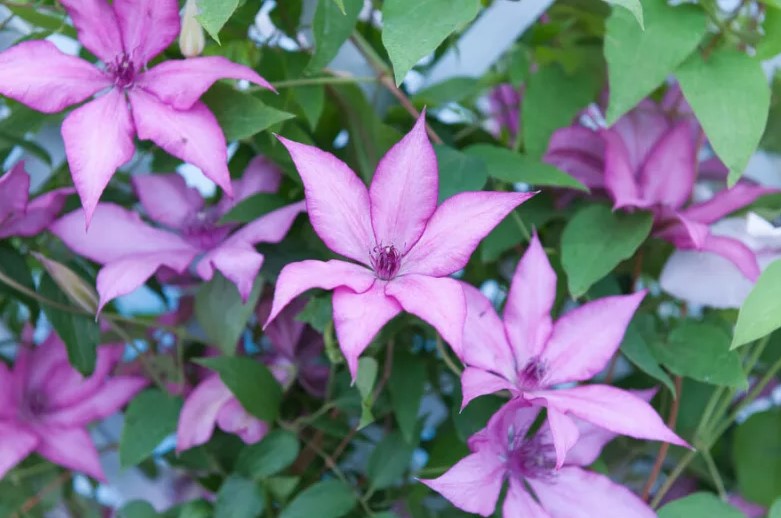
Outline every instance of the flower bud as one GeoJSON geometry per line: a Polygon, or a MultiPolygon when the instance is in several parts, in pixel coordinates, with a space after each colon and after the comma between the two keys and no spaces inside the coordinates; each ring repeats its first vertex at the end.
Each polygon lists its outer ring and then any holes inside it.
{"type": "Polygon", "coordinates": [[[48,258],[38,253],[33,253],[34,257],[38,260],[60,289],[67,295],[70,300],[80,308],[90,313],[96,313],[98,305],[98,296],[91,285],[66,266],[54,260],[48,258]]]}
{"type": "Polygon", "coordinates": [[[203,29],[196,18],[198,11],[196,0],[187,0],[182,15],[181,31],[179,38],[179,44],[181,53],[186,57],[194,57],[201,54],[205,45],[205,37],[203,29]]]}

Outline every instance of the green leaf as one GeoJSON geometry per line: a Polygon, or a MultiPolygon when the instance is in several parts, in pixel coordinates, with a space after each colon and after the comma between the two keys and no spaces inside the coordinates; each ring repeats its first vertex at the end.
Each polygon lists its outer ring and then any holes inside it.
{"type": "Polygon", "coordinates": [[[482,161],[478,158],[471,156],[449,147],[442,145],[434,145],[440,173],[439,180],[439,201],[441,202],[450,197],[461,192],[481,190],[484,186],[488,176],[482,161]]]}
{"type": "Polygon", "coordinates": [[[418,91],[411,99],[415,103],[425,105],[439,105],[451,102],[460,102],[469,97],[476,94],[480,91],[481,85],[478,79],[470,77],[454,77],[418,91]]]}
{"type": "Polygon", "coordinates": [[[734,440],[732,453],[740,494],[746,499],[768,507],[781,493],[781,410],[775,408],[768,411],[755,414],[737,427],[734,440]]]}
{"type": "Polygon", "coordinates": [[[730,170],[729,184],[733,185],[744,171],[749,159],[758,146],[766,125],[770,104],[770,88],[759,61],[735,50],[719,50],[713,52],[706,62],[697,53],[679,67],[676,74],[686,99],[690,104],[715,152],[730,170]]]}
{"type": "Polygon", "coordinates": [[[595,96],[599,86],[591,73],[587,70],[569,76],[557,65],[551,64],[543,67],[528,79],[526,91],[523,97],[521,111],[523,123],[523,135],[526,153],[530,158],[539,159],[547,149],[549,140],[554,131],[570,124],[579,111],[590,103],[595,96]],[[575,89],[572,85],[579,85],[575,89]]]}
{"type": "Polygon", "coordinates": [[[315,72],[325,67],[333,60],[344,43],[352,33],[363,5],[363,0],[346,0],[340,6],[333,0],[319,0],[313,20],[313,32],[315,43],[315,50],[306,70],[310,72],[315,72]]]}
{"type": "Polygon", "coordinates": [[[338,518],[348,513],[356,505],[356,498],[351,488],[339,480],[327,480],[313,485],[302,492],[280,513],[280,518],[310,518],[314,517],[321,518],[338,518]]]}
{"type": "Polygon", "coordinates": [[[278,194],[270,193],[257,193],[242,200],[221,217],[218,224],[233,223],[249,223],[265,215],[286,205],[287,201],[278,194]]]}
{"type": "Polygon", "coordinates": [[[333,0],[333,1],[339,8],[342,13],[346,15],[344,0],[333,0]]]}
{"type": "Polygon", "coordinates": [[[641,30],[632,14],[624,9],[614,9],[607,21],[604,42],[604,52],[607,63],[610,89],[607,122],[612,124],[660,85],[697,47],[706,31],[706,18],[701,8],[693,5],[670,6],[665,0],[649,0],[644,3],[645,30],[641,30]]]}
{"type": "Polygon", "coordinates": [[[768,6],[765,12],[762,28],[765,34],[756,47],[756,57],[761,60],[772,58],[781,52],[781,7],[768,6]]]}
{"type": "Polygon", "coordinates": [[[432,52],[452,33],[468,24],[477,14],[480,8],[480,0],[384,0],[382,9],[383,23],[382,40],[393,65],[396,84],[400,85],[408,72],[418,61],[432,52]]]}
{"type": "Polygon", "coordinates": [[[757,339],[764,337],[777,329],[781,328],[781,298],[778,291],[781,287],[781,260],[774,262],[764,270],[740,308],[731,347],[733,349],[757,339]]]}
{"type": "Polygon", "coordinates": [[[588,192],[588,188],[579,181],[555,167],[541,162],[508,149],[488,144],[476,144],[465,149],[467,155],[474,156],[482,160],[488,174],[492,177],[508,183],[524,183],[536,186],[565,187],[588,192]]]}
{"type": "Polygon", "coordinates": [[[735,508],[724,502],[715,495],[708,493],[700,492],[682,498],[669,503],[659,510],[658,517],[661,518],[744,518],[743,514],[735,508]]]}
{"type": "Polygon", "coordinates": [[[294,319],[306,323],[321,334],[325,333],[326,328],[332,319],[332,303],[330,295],[323,296],[311,297],[304,308],[294,319]]]}
{"type": "Polygon", "coordinates": [[[362,429],[375,420],[371,410],[373,404],[372,391],[377,377],[378,369],[378,363],[373,357],[364,357],[359,359],[357,376],[355,384],[361,396],[361,416],[358,429],[362,429]]]}
{"type": "Polygon", "coordinates": [[[237,342],[256,306],[261,291],[262,281],[258,277],[246,303],[242,303],[240,295],[236,286],[219,272],[216,272],[212,280],[200,287],[195,297],[195,312],[197,320],[210,340],[226,355],[234,355],[237,342]]]}
{"type": "MultiPolygon", "coordinates": [[[[52,326],[66,346],[69,361],[72,366],[84,376],[90,376],[94,371],[96,359],[96,352],[100,336],[100,328],[94,317],[61,310],[48,305],[43,305],[43,310],[52,326]]],[[[42,274],[38,290],[40,295],[61,305],[72,306],[69,298],[60,289],[48,274],[42,274]]]]}
{"type": "MultiPolygon", "coordinates": [[[[3,274],[32,292],[35,292],[35,286],[32,275],[24,258],[11,247],[4,244],[0,246],[0,270],[3,274]]],[[[4,293],[9,295],[20,302],[26,305],[31,312],[31,321],[36,321],[40,311],[38,303],[34,298],[22,293],[0,281],[0,293],[4,293]]]]}
{"type": "Polygon", "coordinates": [[[282,396],[282,388],[266,366],[261,362],[245,357],[224,357],[202,358],[194,361],[219,373],[221,379],[239,401],[246,411],[261,420],[272,422],[277,417],[282,396]]]}
{"type": "Polygon", "coordinates": [[[259,99],[251,94],[241,92],[225,84],[216,84],[201,98],[212,111],[217,119],[228,141],[246,139],[280,122],[293,118],[293,114],[274,109],[266,105],[259,99]]]}
{"type": "Polygon", "coordinates": [[[265,501],[261,487],[253,481],[242,478],[236,475],[231,475],[222,485],[218,493],[214,511],[215,518],[256,518],[262,513],[265,506],[265,501]]]}
{"type": "Polygon", "coordinates": [[[644,22],[643,7],[639,0],[604,0],[609,4],[622,7],[632,14],[641,29],[645,30],[644,22]]]}
{"type": "Polygon", "coordinates": [[[673,373],[699,381],[720,386],[747,388],[747,380],[742,369],[739,355],[729,348],[729,337],[720,327],[700,322],[684,321],[670,333],[666,342],[657,341],[652,343],[654,355],[673,373]]]}
{"type": "Polygon", "coordinates": [[[281,471],[293,463],[299,454],[299,443],[297,438],[294,434],[280,430],[275,430],[267,435],[261,442],[245,447],[240,454],[236,464],[236,471],[248,478],[263,479],[281,471]]]}
{"type": "Polygon", "coordinates": [[[197,5],[199,9],[199,13],[196,18],[202,26],[217,43],[220,43],[219,32],[230,18],[237,8],[241,0],[197,0],[197,5]]]}
{"type": "Polygon", "coordinates": [[[274,498],[282,502],[287,502],[289,497],[300,482],[300,477],[290,476],[281,476],[279,477],[273,477],[266,480],[265,485],[274,498]]]}
{"type": "Polygon", "coordinates": [[[367,465],[367,475],[371,483],[370,490],[380,490],[391,486],[400,478],[409,467],[411,459],[415,446],[405,441],[400,432],[392,432],[385,436],[372,452],[367,465]]]}
{"type": "Polygon", "coordinates": [[[609,273],[622,261],[632,256],[650,233],[653,219],[651,214],[643,212],[629,214],[611,211],[609,207],[602,205],[591,205],[582,209],[575,214],[564,229],[561,240],[562,260],[563,269],[567,273],[569,292],[575,297],[579,297],[586,293],[589,287],[609,273]]]}
{"type": "Polygon", "coordinates": [[[654,355],[649,345],[649,340],[647,336],[656,334],[652,327],[654,324],[652,315],[643,314],[635,317],[628,327],[621,345],[621,352],[634,364],[641,370],[650,376],[662,382],[670,391],[674,396],[676,392],[672,381],[667,373],[660,367],[658,359],[654,355]]]}
{"type": "Polygon", "coordinates": [[[426,380],[426,367],[421,357],[413,355],[400,348],[395,355],[388,386],[392,406],[396,420],[406,442],[411,444],[415,439],[418,412],[424,392],[426,380]]]}
{"type": "Polygon", "coordinates": [[[156,389],[148,389],[136,396],[131,402],[125,414],[124,424],[119,446],[119,456],[122,467],[135,466],[150,456],[155,448],[168,436],[176,432],[179,415],[182,405],[182,401],[156,389]]]}
{"type": "Polygon", "coordinates": [[[293,97],[301,108],[309,125],[310,129],[315,130],[324,109],[325,97],[325,89],[323,85],[311,85],[292,88],[293,97]]]}
{"type": "Polygon", "coordinates": [[[769,510],[768,517],[766,518],[781,518],[781,499],[777,499],[773,504],[769,510]]]}
{"type": "Polygon", "coordinates": [[[157,518],[158,514],[153,506],[148,502],[140,500],[133,500],[123,505],[121,509],[118,512],[118,518],[157,518]]]}

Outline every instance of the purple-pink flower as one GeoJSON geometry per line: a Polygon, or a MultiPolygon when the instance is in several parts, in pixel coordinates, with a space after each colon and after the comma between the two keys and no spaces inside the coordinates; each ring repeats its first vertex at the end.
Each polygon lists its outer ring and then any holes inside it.
{"type": "Polygon", "coordinates": [[[249,165],[242,179],[233,182],[234,198],[208,207],[197,191],[187,186],[183,178],[176,174],[150,174],[133,176],[133,182],[146,214],[166,229],[156,228],[145,223],[137,213],[114,204],[102,203],[97,206],[91,226],[85,231],[83,209],[71,212],[54,223],[50,229],[75,252],[103,265],[97,277],[97,285],[101,308],[111,299],[135,290],[164,266],[182,275],[195,261],[193,275],[210,281],[216,269],[236,285],[243,299],[247,300],[264,258],[253,246],[261,242],[276,243],[283,239],[298,214],[304,211],[304,202],[296,202],[273,211],[240,228],[233,224],[220,224],[220,218],[239,201],[257,192],[276,192],[282,175],[276,166],[264,158],[256,157],[249,165]]]}
{"type": "Polygon", "coordinates": [[[613,482],[606,476],[581,468],[595,462],[603,447],[615,435],[575,419],[572,424],[578,431],[579,439],[568,452],[564,465],[557,469],[552,433],[547,422],[532,436],[528,436],[540,410],[519,399],[506,403],[490,420],[486,428],[473,435],[468,442],[471,453],[437,479],[421,481],[445,497],[462,510],[484,516],[493,515],[505,478],[510,482],[502,508],[504,518],[652,518],[656,516],[652,509],[628,489],[613,482]]]}
{"type": "Polygon", "coordinates": [[[556,276],[538,239],[535,234],[527,251],[517,266],[504,310],[504,321],[500,320],[489,300],[477,288],[463,284],[467,305],[467,313],[462,349],[455,351],[466,366],[462,375],[463,407],[475,397],[506,389],[515,397],[524,399],[532,404],[546,407],[559,465],[565,460],[567,450],[577,442],[578,433],[573,416],[616,433],[643,439],[661,440],[681,445],[687,444],[671,431],[648,403],[630,392],[607,385],[595,384],[558,388],[558,385],[588,380],[603,369],[618,349],[628,324],[646,293],[639,292],[632,295],[607,297],[587,303],[567,313],[554,322],[550,315],[556,296],[556,276]]]}
{"type": "Polygon", "coordinates": [[[649,100],[645,100],[607,129],[594,131],[579,125],[559,130],[552,136],[545,160],[576,177],[592,190],[605,190],[613,200],[615,209],[652,211],[654,218],[654,235],[671,243],[681,250],[709,251],[721,255],[736,265],[747,278],[755,281],[760,272],[755,256],[749,248],[737,240],[712,234],[709,227],[721,218],[752,203],[759,197],[776,190],[742,182],[732,188],[723,190],[706,202],[687,205],[691,197],[698,170],[697,152],[703,138],[701,130],[687,112],[681,120],[669,116],[661,106],[649,100]]]}
{"type": "Polygon", "coordinates": [[[177,430],[177,442],[176,451],[180,452],[208,442],[216,426],[228,433],[237,434],[247,445],[260,441],[267,433],[270,427],[267,423],[249,414],[216,374],[212,374],[203,381],[189,394],[181,410],[177,430]]]}
{"type": "Polygon", "coordinates": [[[64,206],[67,197],[74,192],[71,188],[54,189],[32,200],[29,199],[30,177],[24,168],[24,164],[20,162],[0,178],[0,239],[16,236],[28,237],[36,235],[46,229],[52,223],[64,206]]]}
{"type": "Polygon", "coordinates": [[[0,478],[33,451],[52,462],[101,480],[105,479],[96,449],[86,428],[89,423],[108,417],[120,409],[148,383],[146,379],[134,376],[109,376],[121,357],[123,348],[119,346],[101,346],[98,350],[97,361],[94,373],[86,379],[69,365],[64,343],[53,332],[40,346],[20,345],[12,371],[0,360],[0,478]]]}
{"type": "Polygon", "coordinates": [[[100,94],[68,115],[62,124],[62,134],[73,179],[89,222],[105,187],[116,170],[133,156],[135,150],[133,136],[152,141],[172,155],[197,166],[230,195],[231,189],[224,135],[214,116],[199,98],[216,80],[226,78],[247,80],[266,88],[272,87],[252,69],[217,56],[165,61],[147,70],[146,65],[178,37],[180,27],[179,8],[177,0],[116,0],[111,4],[105,0],[61,0],[77,31],[81,44],[105,64],[100,68],[76,57],[63,54],[50,41],[34,40],[21,43],[0,54],[0,93],[44,113],[54,113],[100,94]]]}
{"type": "Polygon", "coordinates": [[[311,260],[288,264],[279,276],[269,323],[297,295],[312,288],[334,290],[333,311],[336,334],[353,378],[357,372],[358,358],[379,330],[403,309],[431,324],[450,345],[459,350],[465,315],[463,290],[458,282],[448,276],[464,267],[480,241],[512,210],[533,195],[528,193],[468,192],[455,195],[438,207],[438,169],[436,156],[426,134],[423,114],[409,133],[389,150],[379,163],[369,190],[348,166],[332,155],[314,147],[279,138],[290,153],[303,180],[308,214],[315,231],[330,249],[353,261],[332,260],[327,262],[311,260]]]}

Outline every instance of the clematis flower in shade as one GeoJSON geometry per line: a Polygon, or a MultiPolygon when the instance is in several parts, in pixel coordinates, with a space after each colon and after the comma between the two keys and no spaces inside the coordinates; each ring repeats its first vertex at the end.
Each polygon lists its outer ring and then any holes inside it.
{"type": "Polygon", "coordinates": [[[243,299],[247,299],[264,259],[253,246],[260,242],[277,243],[284,238],[298,214],[305,210],[304,202],[294,203],[273,211],[240,228],[233,224],[219,224],[220,218],[238,202],[255,193],[277,191],[281,177],[278,168],[262,157],[256,157],[249,165],[242,179],[233,182],[234,197],[207,208],[197,191],[186,186],[184,179],[176,174],[151,174],[133,176],[133,182],[145,212],[166,229],[150,226],[136,213],[114,204],[98,204],[90,230],[85,230],[83,209],[71,212],[54,223],[50,229],[75,252],[104,266],[97,276],[97,289],[100,296],[100,308],[115,297],[129,293],[142,285],[161,268],[165,267],[181,274],[194,264],[193,275],[210,281],[216,268],[236,285],[243,299]]]}
{"type": "MultiPolygon", "coordinates": [[[[305,308],[307,301],[304,297],[298,297],[285,307],[275,320],[266,326],[265,333],[273,348],[263,359],[283,386],[288,388],[296,380],[307,392],[316,397],[324,397],[331,368],[323,361],[324,341],[322,335],[303,322],[296,319],[297,315],[305,308]]],[[[264,297],[257,309],[258,321],[265,322],[271,311],[272,297],[264,297]]]]}
{"type": "Polygon", "coordinates": [[[660,440],[686,446],[685,442],[672,432],[648,403],[630,392],[610,386],[595,384],[556,389],[556,385],[588,380],[603,369],[619,347],[627,326],[645,294],[641,291],[632,295],[607,297],[587,303],[567,313],[554,323],[550,316],[556,294],[556,277],[536,234],[515,272],[504,311],[504,321],[500,320],[488,299],[474,287],[464,284],[467,312],[462,348],[457,354],[466,366],[461,377],[464,406],[475,397],[506,389],[515,397],[546,407],[559,465],[565,460],[567,450],[577,442],[578,432],[573,416],[616,433],[643,439],[660,440]]]}
{"type": "Polygon", "coordinates": [[[28,237],[36,235],[44,230],[52,223],[64,206],[67,197],[74,192],[71,188],[56,189],[48,192],[32,200],[29,200],[30,177],[24,168],[24,164],[20,162],[0,178],[0,239],[16,236],[28,237]]]}
{"type": "Polygon", "coordinates": [[[425,132],[425,118],[423,114],[409,133],[388,151],[379,163],[369,190],[349,167],[332,155],[316,148],[279,137],[290,153],[303,180],[308,213],[314,229],[330,249],[356,262],[310,260],[289,264],[281,271],[276,287],[272,310],[267,322],[271,322],[288,303],[301,293],[312,288],[334,289],[333,304],[335,330],[351,374],[355,378],[359,356],[379,330],[403,309],[431,324],[449,344],[459,350],[465,313],[463,290],[456,280],[446,277],[465,266],[478,243],[512,210],[534,194],[526,193],[467,192],[454,195],[437,208],[438,170],[436,156],[425,132]]]}
{"type": "Polygon", "coordinates": [[[97,451],[86,429],[89,423],[108,417],[120,409],[148,383],[144,378],[132,376],[110,376],[111,371],[121,358],[122,346],[100,346],[95,371],[89,378],[85,378],[70,366],[64,344],[53,332],[39,347],[20,346],[12,371],[0,361],[0,478],[29,454],[35,452],[54,463],[101,480],[105,479],[97,451]]]}
{"type": "Polygon", "coordinates": [[[265,422],[256,418],[248,413],[216,374],[212,374],[199,384],[187,397],[180,413],[177,431],[177,442],[176,451],[180,452],[205,443],[210,439],[216,426],[228,433],[236,434],[247,444],[257,443],[269,432],[269,425],[265,422]]]}
{"type": "Polygon", "coordinates": [[[81,199],[89,224],[102,192],[116,170],[134,155],[134,134],[143,140],[151,140],[172,155],[198,167],[230,195],[231,189],[225,138],[214,116],[198,98],[219,78],[243,79],[267,88],[272,86],[251,69],[217,56],[165,61],[146,71],[146,65],[178,37],[180,29],[178,0],[116,0],[110,3],[105,0],[61,0],[78,33],[80,43],[104,63],[102,68],[61,52],[50,42],[42,40],[26,41],[0,53],[0,93],[39,111],[54,113],[98,95],[66,116],[62,126],[66,154],[76,188],[81,199]]]}
{"type": "Polygon", "coordinates": [[[498,126],[498,134],[505,130],[513,141],[521,130],[520,114],[523,91],[524,87],[516,88],[508,83],[503,83],[493,88],[488,96],[491,117],[498,126]]]}
{"type": "Polygon", "coordinates": [[[679,249],[713,252],[734,263],[748,279],[755,280],[760,273],[753,252],[737,240],[715,235],[710,232],[710,226],[727,215],[751,204],[759,197],[777,191],[744,181],[729,189],[722,190],[706,202],[689,204],[698,170],[697,153],[702,131],[686,109],[682,118],[673,118],[657,104],[649,100],[645,100],[610,127],[596,132],[581,126],[559,129],[552,138],[544,160],[571,174],[594,191],[605,191],[614,202],[614,209],[628,210],[650,210],[654,216],[654,235],[670,242],[679,249]]]}
{"type": "Polygon", "coordinates": [[[579,433],[579,439],[570,451],[563,466],[557,470],[552,433],[547,422],[532,436],[528,436],[539,410],[520,400],[515,400],[508,403],[493,415],[485,428],[471,437],[468,442],[471,453],[438,478],[422,482],[445,497],[457,507],[467,512],[488,516],[494,513],[505,477],[510,483],[502,508],[502,515],[506,518],[655,518],[655,512],[631,491],[600,474],[582,469],[597,459],[603,447],[614,435],[579,421],[572,421],[579,433]]]}

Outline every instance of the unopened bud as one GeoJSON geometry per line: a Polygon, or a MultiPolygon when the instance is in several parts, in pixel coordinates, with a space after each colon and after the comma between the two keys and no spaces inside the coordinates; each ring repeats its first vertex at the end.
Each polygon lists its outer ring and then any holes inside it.
{"type": "Polygon", "coordinates": [[[90,313],[96,313],[99,301],[98,296],[93,287],[82,278],[66,266],[54,260],[48,258],[38,253],[33,253],[34,257],[38,260],[57,285],[67,296],[70,300],[80,308],[90,313]]]}
{"type": "Polygon", "coordinates": [[[205,35],[202,27],[196,18],[198,11],[196,0],[187,0],[182,15],[181,31],[179,38],[179,44],[181,53],[186,57],[194,57],[200,55],[205,47],[205,35]]]}

